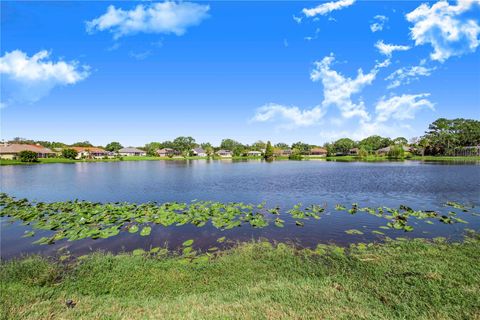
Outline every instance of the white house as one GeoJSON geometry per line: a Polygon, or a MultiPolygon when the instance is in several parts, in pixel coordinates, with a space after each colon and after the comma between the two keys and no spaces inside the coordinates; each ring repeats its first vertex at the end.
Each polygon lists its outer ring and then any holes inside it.
{"type": "Polygon", "coordinates": [[[119,154],[122,156],[146,156],[146,151],[142,150],[132,147],[126,147],[128,148],[123,148],[118,150],[118,154],[119,154]]]}
{"type": "Polygon", "coordinates": [[[225,150],[223,149],[218,151],[217,150],[216,154],[221,157],[224,158],[228,158],[233,156],[233,155],[232,151],[229,150],[225,150]]]}
{"type": "Polygon", "coordinates": [[[260,157],[262,156],[262,152],[258,151],[249,151],[248,153],[247,151],[247,156],[254,157],[260,157]]]}
{"type": "Polygon", "coordinates": [[[194,156],[203,157],[207,157],[208,155],[206,151],[204,149],[200,148],[193,148],[195,149],[191,149],[191,151],[194,156]]]}

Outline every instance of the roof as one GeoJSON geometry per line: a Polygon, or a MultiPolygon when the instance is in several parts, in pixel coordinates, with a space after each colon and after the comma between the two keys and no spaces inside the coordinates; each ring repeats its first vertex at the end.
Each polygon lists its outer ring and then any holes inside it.
{"type": "Polygon", "coordinates": [[[0,153],[6,154],[17,153],[21,152],[22,151],[32,151],[38,153],[54,153],[51,149],[44,147],[40,145],[20,144],[1,144],[0,147],[0,153]]]}
{"type": "Polygon", "coordinates": [[[157,154],[159,152],[172,152],[176,151],[176,150],[169,148],[164,148],[157,150],[157,154]]]}
{"type": "Polygon", "coordinates": [[[200,153],[206,153],[206,151],[202,148],[195,148],[191,150],[195,151],[193,152],[200,153]]]}
{"type": "Polygon", "coordinates": [[[106,151],[104,149],[96,147],[67,147],[74,150],[78,152],[82,152],[97,153],[106,153],[106,151]]]}
{"type": "Polygon", "coordinates": [[[322,148],[313,148],[312,147],[311,152],[323,152],[327,153],[328,151],[326,149],[322,148]]]}
{"type": "Polygon", "coordinates": [[[232,153],[230,150],[222,149],[218,151],[216,152],[218,153],[232,153]]]}
{"type": "Polygon", "coordinates": [[[252,150],[254,151],[249,151],[246,153],[251,153],[254,154],[252,153],[257,154],[261,154],[261,152],[259,151],[252,150]]]}
{"type": "Polygon", "coordinates": [[[117,151],[120,153],[145,153],[146,151],[136,148],[132,147],[125,147],[127,148],[122,148],[117,151]]]}

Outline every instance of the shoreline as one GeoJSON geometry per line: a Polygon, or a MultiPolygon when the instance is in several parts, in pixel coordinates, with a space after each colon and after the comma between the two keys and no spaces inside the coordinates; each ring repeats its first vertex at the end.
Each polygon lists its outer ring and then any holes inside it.
{"type": "Polygon", "coordinates": [[[9,319],[61,318],[66,319],[121,319],[130,318],[155,319],[215,319],[232,318],[267,319],[294,318],[298,319],[339,318],[376,318],[387,319],[440,318],[444,319],[463,318],[477,319],[479,315],[480,276],[478,269],[480,250],[480,236],[472,232],[463,242],[447,243],[441,238],[430,241],[416,239],[403,241],[394,240],[381,244],[358,244],[343,248],[333,245],[320,245],[314,249],[299,249],[283,243],[247,242],[228,250],[201,254],[193,250],[181,255],[173,255],[161,250],[128,254],[93,253],[74,260],[57,260],[32,256],[0,263],[0,274],[3,316],[9,319]],[[452,273],[452,268],[462,271],[452,273]]]}
{"type": "MultiPolygon", "coordinates": [[[[116,158],[110,159],[99,159],[75,160],[60,158],[42,158],[37,162],[22,162],[18,160],[12,160],[0,159],[0,166],[17,165],[33,165],[42,164],[65,163],[82,163],[105,162],[141,161],[176,161],[199,160],[211,160],[216,161],[233,160],[237,161],[246,160],[256,160],[265,161],[260,157],[242,157],[220,158],[197,157],[173,158],[152,157],[148,156],[143,157],[131,156],[120,159],[116,158]]],[[[278,157],[273,161],[298,161],[319,160],[345,162],[402,162],[406,161],[447,162],[469,162],[473,163],[480,162],[480,156],[464,157],[440,156],[415,156],[399,159],[384,157],[369,156],[364,158],[362,158],[355,156],[336,156],[330,157],[310,156],[306,156],[301,160],[291,160],[286,157],[278,157]]]]}

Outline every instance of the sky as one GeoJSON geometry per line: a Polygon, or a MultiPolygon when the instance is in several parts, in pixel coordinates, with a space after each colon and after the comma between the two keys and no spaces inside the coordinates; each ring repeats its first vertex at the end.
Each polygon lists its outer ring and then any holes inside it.
{"type": "Polygon", "coordinates": [[[298,141],[319,145],[345,137],[359,140],[373,134],[392,137],[403,136],[409,138],[422,135],[430,123],[440,117],[480,119],[480,0],[418,2],[414,1],[383,1],[340,0],[336,1],[202,1],[191,2],[37,1],[1,1],[0,95],[1,139],[19,137],[70,143],[87,140],[98,146],[117,140],[125,146],[141,146],[148,142],[171,140],[178,136],[192,136],[199,142],[210,142],[216,145],[225,137],[251,144],[258,140],[291,143],[298,141]]]}

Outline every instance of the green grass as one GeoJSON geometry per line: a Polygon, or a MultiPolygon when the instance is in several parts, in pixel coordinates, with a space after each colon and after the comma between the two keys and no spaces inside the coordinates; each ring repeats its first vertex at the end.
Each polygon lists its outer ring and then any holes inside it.
{"type": "Polygon", "coordinates": [[[134,256],[129,254],[117,255],[98,253],[65,264],[38,257],[30,257],[2,263],[0,269],[2,319],[9,319],[480,319],[480,238],[476,234],[462,243],[448,243],[444,241],[427,242],[423,240],[393,241],[380,245],[357,245],[348,249],[332,246],[320,246],[315,250],[300,250],[284,244],[273,246],[268,243],[247,243],[195,263],[186,263],[183,258],[173,255],[134,256]],[[72,299],[77,305],[70,309],[65,306],[66,299],[72,299]]]}
{"type": "Polygon", "coordinates": [[[480,161],[480,156],[473,156],[467,157],[459,156],[455,157],[451,156],[414,156],[409,159],[413,160],[434,161],[480,161]]]}

